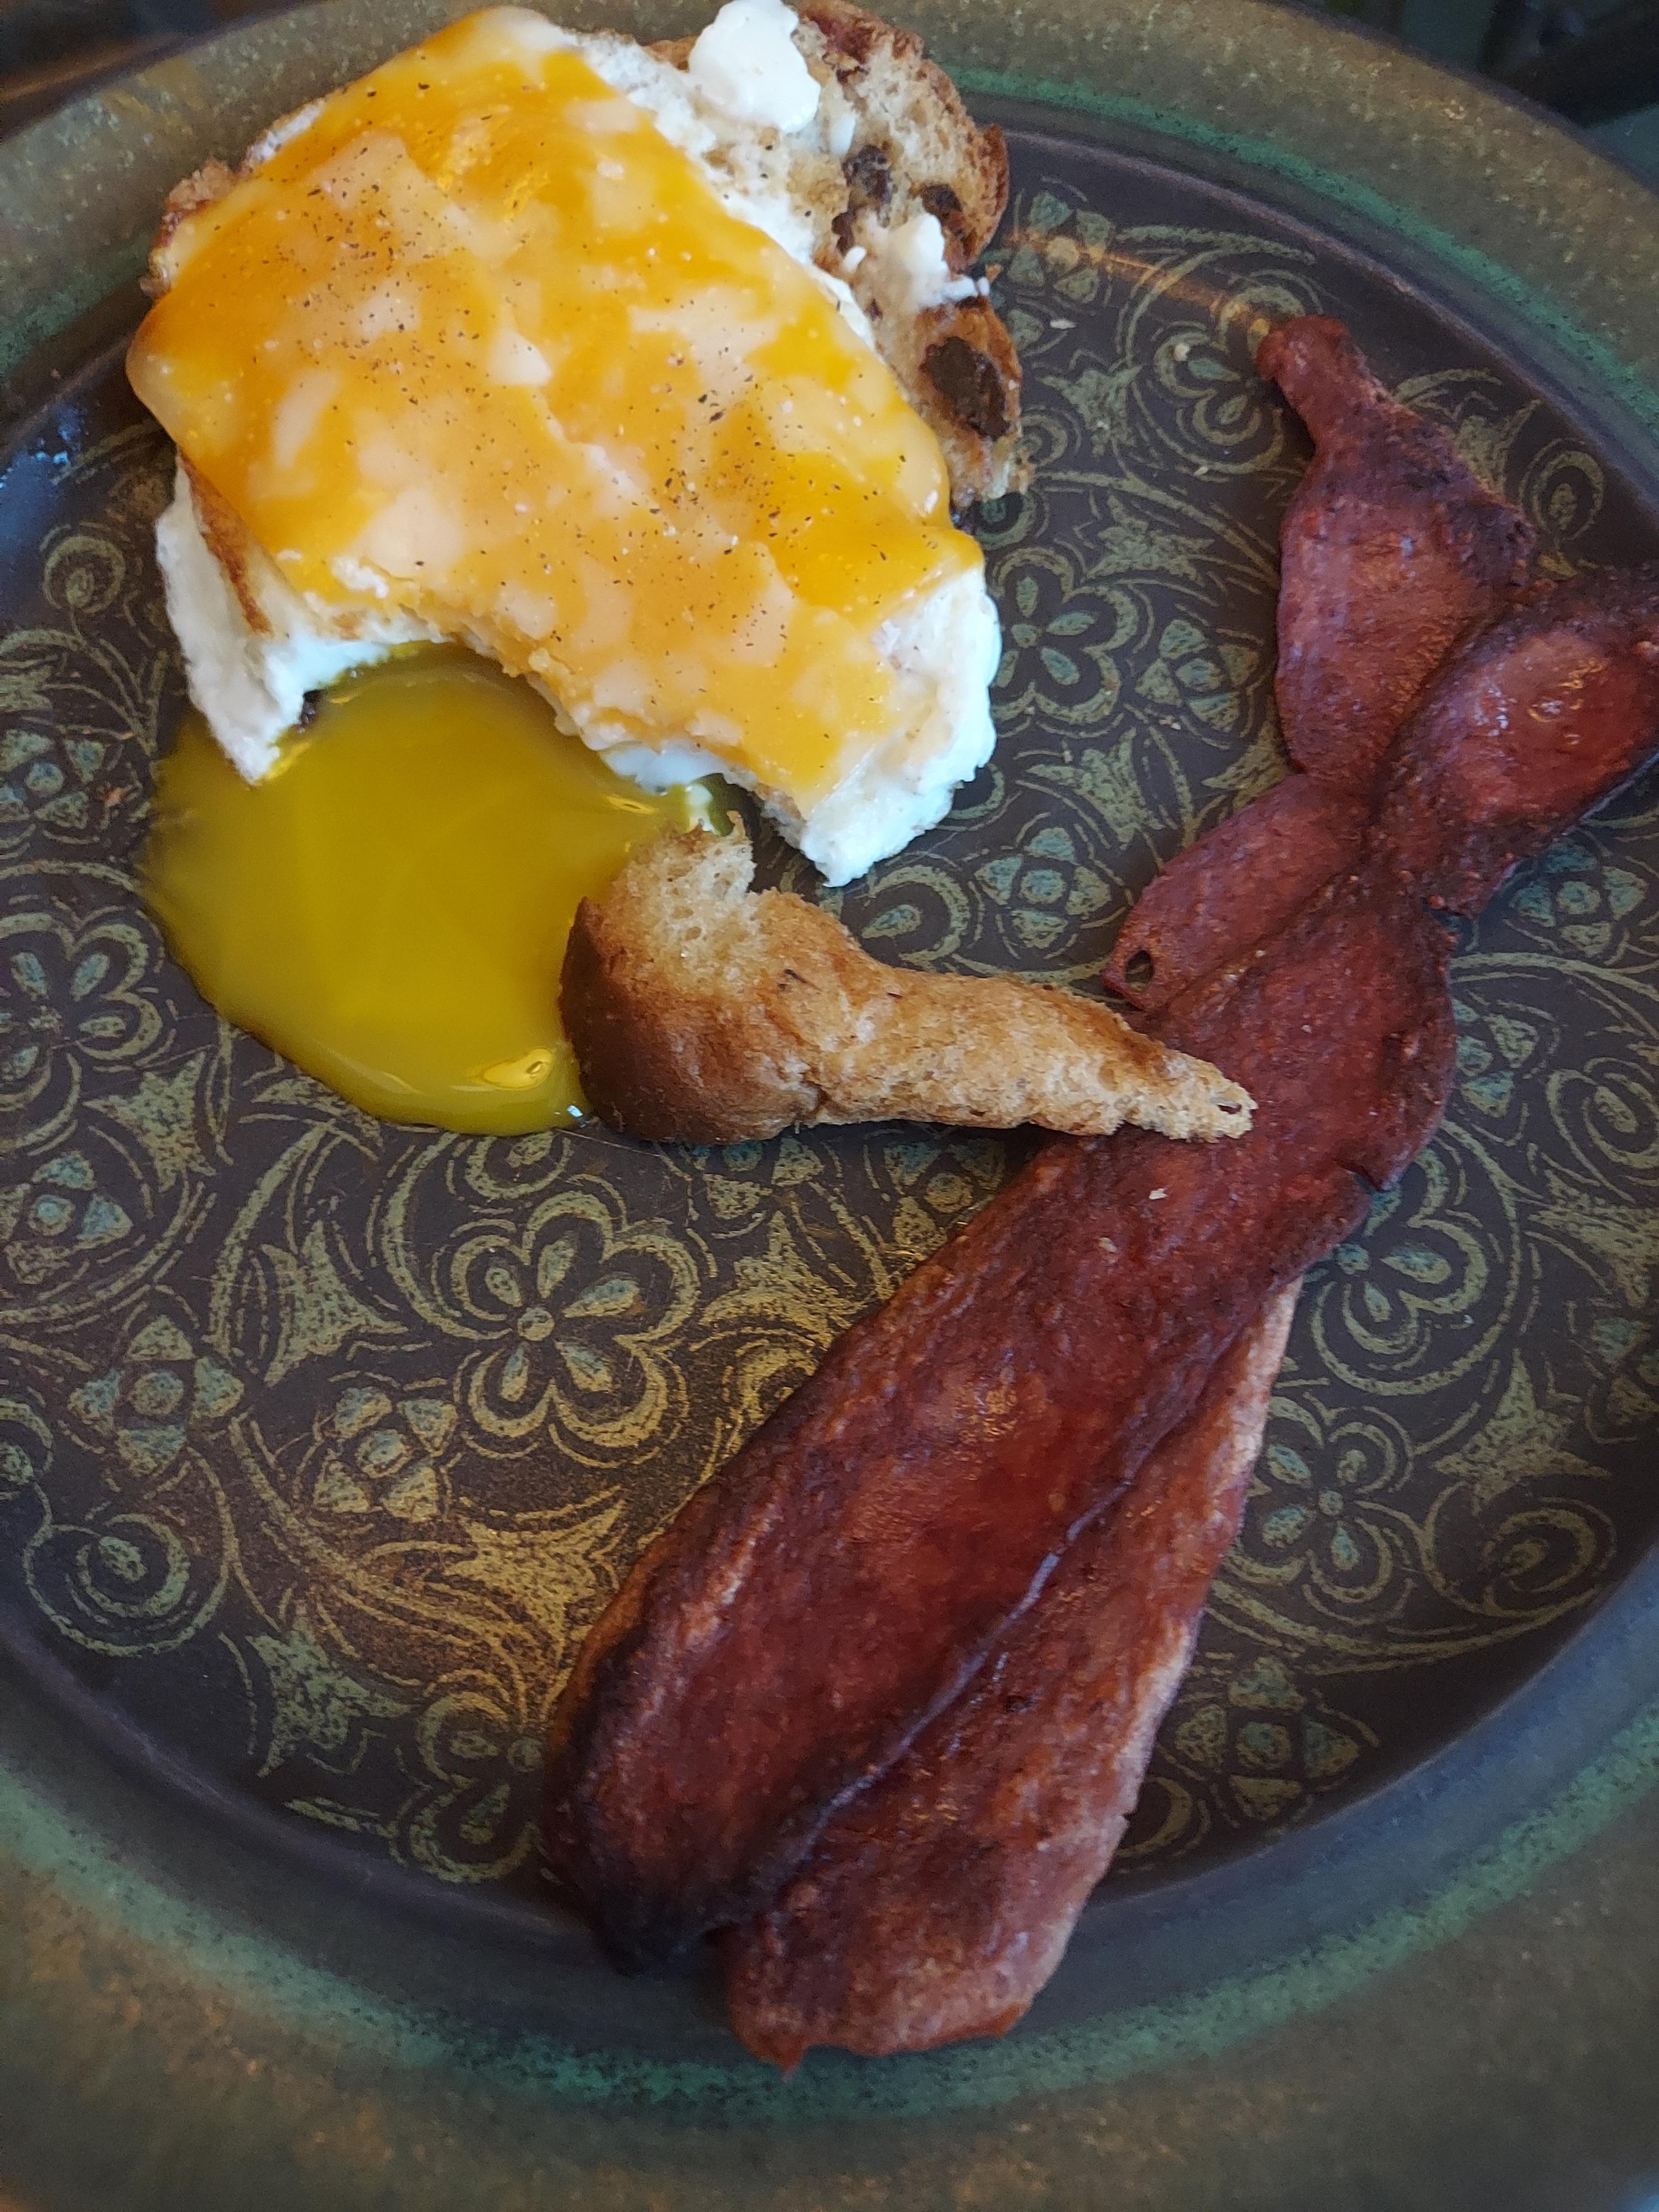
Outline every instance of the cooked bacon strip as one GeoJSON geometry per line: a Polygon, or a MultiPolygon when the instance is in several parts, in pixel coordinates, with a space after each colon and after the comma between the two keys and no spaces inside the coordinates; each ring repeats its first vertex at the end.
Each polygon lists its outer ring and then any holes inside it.
{"type": "Polygon", "coordinates": [[[963,1688],[1042,1585],[1056,1558],[1197,1403],[1217,1358],[1279,1290],[1348,1231],[1434,1127],[1450,1076],[1452,1036],[1443,933],[1419,912],[1402,924],[1334,885],[1264,957],[1221,973],[1168,1011],[1162,1033],[1238,1071],[1259,1102],[1251,1133],[1221,1147],[1146,1136],[1054,1144],[882,1309],[843,1337],[821,1368],[651,1546],[589,1638],[556,1714],[550,1747],[547,1836],[553,1868],[622,1963],[647,1964],[704,1929],[748,1918],[777,1894],[842,1800],[882,1771],[963,1688]]]}
{"type": "Polygon", "coordinates": [[[1535,534],[1522,514],[1480,486],[1445,434],[1393,399],[1338,322],[1304,316],[1277,327],[1258,349],[1257,368],[1277,381],[1316,439],[1316,458],[1282,522],[1277,698],[1285,745],[1300,769],[1172,860],[1127,919],[1103,977],[1109,988],[1148,1013],[1286,921],[1309,895],[1357,857],[1376,781],[1401,720],[1459,637],[1501,611],[1528,575],[1535,534]]]}
{"type": "MultiPolygon", "coordinates": [[[[1532,586],[1507,613],[1468,639],[1429,685],[1389,757],[1376,837],[1413,895],[1465,916],[1478,913],[1513,866],[1546,848],[1564,829],[1605,799],[1646,760],[1659,689],[1659,643],[1653,621],[1659,563],[1532,586]]],[[[1337,872],[1358,864],[1372,807],[1310,776],[1293,775],[1182,854],[1153,884],[1126,922],[1104,979],[1147,1013],[1281,923],[1337,872]],[[1139,952],[1152,957],[1150,978],[1134,969],[1139,952]]]]}
{"type": "Polygon", "coordinates": [[[1374,840],[1388,866],[1431,905],[1468,916],[1478,915],[1516,863],[1536,854],[1637,773],[1651,756],[1659,714],[1659,563],[1537,586],[1453,657],[1402,734],[1374,840]]]}
{"type": "Polygon", "coordinates": [[[1650,578],[1600,646],[1609,664],[1583,688],[1583,713],[1544,718],[1530,753],[1512,735],[1567,660],[1558,646],[1528,658],[1529,628],[1556,636],[1561,605],[1540,593],[1480,678],[1510,716],[1478,745],[1479,772],[1457,769],[1451,710],[1408,750],[1363,865],[1326,884],[1279,933],[1182,994],[1158,1021],[1164,1039],[1225,1065],[1261,1102],[1249,1138],[1206,1151],[1155,1138],[1053,1146],[957,1239],[836,1348],[823,1369],[657,1540],[594,1632],[556,1712],[549,1759],[549,1844],[554,1866],[622,1962],[643,1964],[701,1929],[744,1920],[775,1899],[832,1816],[883,1774],[1017,1632],[1055,1565],[1197,1405],[1217,1361],[1269,1297],[1348,1230],[1432,1131],[1449,1080],[1454,1030],[1444,978],[1448,946],[1402,871],[1426,868],[1436,896],[1469,903],[1525,846],[1528,762],[1541,778],[1541,812],[1595,803],[1659,740],[1648,681],[1657,593],[1650,578]],[[1414,778],[1424,794],[1450,789],[1486,829],[1423,825],[1408,797],[1414,778]],[[1566,778],[1562,748],[1594,756],[1566,778]]]}
{"type": "Polygon", "coordinates": [[[1376,379],[1340,323],[1324,317],[1297,317],[1277,327],[1257,350],[1257,368],[1278,384],[1313,436],[1316,453],[1282,521],[1276,694],[1285,744],[1298,767],[1346,790],[1364,793],[1413,701],[1462,634],[1498,613],[1528,575],[1535,535],[1525,518],[1480,484],[1444,433],[1392,398],[1376,379]]]}
{"type": "Polygon", "coordinates": [[[1209,1585],[1238,1529],[1295,1302],[1296,1285],[1283,1290],[1218,1364],[1194,1415],[1153,1453],[1128,1491],[1072,1547],[1002,1650],[884,1777],[834,1817],[812,1857],[765,1914],[720,1939],[731,2024],[754,2055],[789,2069],[815,2044],[878,2055],[1004,2032],[1023,2014],[1058,1964],[1079,1913],[1106,1869],[1133,1810],[1158,1728],[1188,1666],[1209,1585]]]}
{"type": "MultiPolygon", "coordinates": [[[[752,2050],[788,2065],[814,2042],[875,2052],[915,2047],[1008,2026],[1051,1972],[1087,1892],[1089,1814],[1098,1814],[1102,1869],[1137,1789],[1152,1741],[1126,1701],[1080,1750],[1075,1704],[1098,1681],[1126,1682],[1126,1630],[1156,1531],[1179,1543],[1179,1511],[1164,1504],[1160,1471],[1181,1463],[1185,1497],[1229,1497],[1233,1468],[1223,1449],[1205,1460],[1198,1433],[1231,1401],[1224,1360],[1196,1419],[1152,1455],[1127,1493],[1066,1554],[1044,1594],[1012,1631],[1003,1653],[880,1780],[837,1814],[805,1868],[770,1911],[724,1942],[732,2022],[752,2050]],[[1091,1625],[1103,1638],[1092,1674],[1087,1644],[1091,1625]]],[[[1467,915],[1479,911],[1512,863],[1615,789],[1659,744],[1659,566],[1540,588],[1455,655],[1400,737],[1362,870],[1326,887],[1261,956],[1278,971],[1304,969],[1365,994],[1367,965],[1423,927],[1423,892],[1467,915]]],[[[1349,1112],[1344,1073],[1322,1060],[1330,1009],[1310,1004],[1311,1031],[1285,1068],[1252,1075],[1259,1098],[1305,1141],[1309,1121],[1287,1099],[1286,1085],[1321,1086],[1349,1112]]],[[[1188,1041],[1204,1034],[1202,1007],[1227,1003],[1230,986],[1220,979],[1176,1004],[1168,1024],[1188,1041]]],[[[1195,1626],[1207,1576],[1164,1591],[1164,1636],[1195,1626]]],[[[1158,1651],[1149,1613],[1145,1632],[1149,1699],[1158,1651]]]]}
{"type": "Polygon", "coordinates": [[[1293,773],[1173,859],[1146,890],[1123,924],[1103,981],[1145,1014],[1155,1012],[1196,981],[1284,925],[1306,901],[1358,854],[1370,811],[1369,802],[1307,775],[1293,773]]]}

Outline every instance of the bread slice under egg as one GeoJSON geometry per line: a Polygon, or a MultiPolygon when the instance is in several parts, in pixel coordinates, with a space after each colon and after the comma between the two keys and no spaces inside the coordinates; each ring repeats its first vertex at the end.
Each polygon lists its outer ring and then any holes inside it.
{"type": "MultiPolygon", "coordinates": [[[[913,405],[939,438],[958,508],[1019,489],[1028,472],[1019,439],[1019,369],[1012,339],[967,270],[991,240],[1006,201],[1008,166],[1000,132],[979,127],[915,36],[841,0],[813,0],[799,10],[794,42],[820,87],[819,112],[800,132],[735,125],[706,109],[685,71],[693,40],[644,47],[619,33],[588,33],[572,41],[615,88],[634,97],[700,165],[726,203],[830,281],[913,405]]],[[[181,457],[173,501],[158,526],[158,553],[192,696],[241,773],[255,781],[274,763],[279,736],[301,717],[307,696],[401,644],[440,639],[441,634],[401,611],[359,609],[327,618],[303,602],[230,508],[181,457]]],[[[894,619],[876,641],[895,665],[928,684],[933,703],[921,725],[896,733],[805,818],[758,782],[749,783],[763,807],[835,884],[850,879],[942,817],[955,788],[983,765],[994,742],[987,694],[1000,648],[995,615],[978,577],[960,577],[894,619]]],[[[210,160],[168,195],[146,287],[158,295],[172,281],[171,240],[181,222],[260,166],[309,112],[304,110],[268,129],[236,168],[210,160]]],[[[689,744],[611,748],[611,764],[653,789],[729,769],[689,744]]],[[[457,640],[495,658],[487,634],[457,640]]]]}
{"type": "MultiPolygon", "coordinates": [[[[788,189],[813,222],[812,258],[818,267],[846,282],[869,320],[873,342],[912,404],[940,440],[957,509],[1021,489],[1029,473],[1019,442],[1020,370],[1012,337],[981,292],[920,309],[908,305],[890,244],[927,217],[939,223],[950,275],[960,279],[991,243],[1006,207],[1010,173],[1001,131],[975,124],[947,74],[927,58],[919,37],[842,0],[810,0],[799,9],[798,42],[821,86],[833,86],[848,112],[851,139],[840,156],[813,145],[793,149],[788,189]]],[[[684,70],[695,41],[689,38],[651,49],[684,70]]],[[[827,137],[834,122],[821,117],[827,137]]]]}
{"type": "Polygon", "coordinates": [[[1253,1101],[1212,1066],[1140,1036],[1106,1004],[1010,977],[973,978],[891,968],[872,958],[830,914],[789,892],[752,892],[753,855],[744,837],[665,833],[635,852],[605,893],[582,902],[567,945],[561,1012],[592,1108],[610,1124],[650,1140],[720,1143],[770,1137],[792,1126],[897,1119],[999,1130],[1028,1123],[1075,1134],[1108,1134],[1127,1121],[1178,1139],[1242,1135],[1249,1127],[1253,1101]]]}

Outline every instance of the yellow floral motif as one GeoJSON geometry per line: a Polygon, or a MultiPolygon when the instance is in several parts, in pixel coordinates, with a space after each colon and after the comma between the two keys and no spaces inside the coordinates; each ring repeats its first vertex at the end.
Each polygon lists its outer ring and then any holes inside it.
{"type": "Polygon", "coordinates": [[[1276,1431],[1260,1463],[1252,1498],[1250,1537],[1231,1566],[1241,1587],[1285,1589],[1306,1577],[1313,1602],[1334,1613],[1372,1612],[1389,1584],[1402,1597],[1413,1547],[1397,1502],[1401,1479],[1412,1462],[1409,1441],[1399,1425],[1377,1412],[1322,1424],[1308,1407],[1281,1400],[1276,1431]]]}
{"type": "Polygon", "coordinates": [[[1442,1141],[1423,1155],[1395,1188],[1376,1201],[1364,1231],[1338,1249],[1333,1265],[1310,1290],[1309,1301],[1317,1341],[1331,1371],[1355,1387],[1384,1396],[1413,1396],[1454,1380],[1487,1358],[1510,1322],[1518,1290],[1518,1257],[1509,1212],[1513,1201],[1504,1179],[1493,1176],[1476,1142],[1468,1137],[1442,1141]]]}
{"type": "Polygon", "coordinates": [[[0,1239],[8,1267],[21,1283],[33,1288],[95,1249],[126,1237],[134,1227],[131,1218],[117,1200],[99,1190],[94,1170],[82,1152],[70,1151],[52,1155],[33,1170],[27,1181],[0,1194],[0,1239]]]}
{"type": "Polygon", "coordinates": [[[659,1224],[629,1225],[609,1194],[567,1188],[540,1202],[516,1235],[489,1224],[471,1230],[459,1241],[447,1262],[453,1302],[494,1343],[463,1367],[465,1404],[481,1432],[492,1439],[515,1440],[551,1427],[576,1457],[607,1458],[635,1449],[684,1406],[682,1388],[664,1349],[695,1310],[698,1284],[696,1266],[683,1245],[659,1224]]]}
{"type": "Polygon", "coordinates": [[[131,1339],[122,1363],[81,1386],[70,1395],[70,1409],[89,1431],[108,1446],[131,1474],[149,1479],[167,1472],[178,1458],[191,1431],[224,1419],[242,1397],[242,1386],[216,1359],[199,1354],[178,1324],[164,1316],[144,1324],[131,1339]]]}
{"type": "Polygon", "coordinates": [[[1316,1799],[1340,1787],[1377,1746],[1377,1737],[1363,1722],[1329,1705],[1316,1692],[1303,1685],[1283,1658],[1269,1651],[1250,1658],[1231,1654],[1206,1655],[1189,1677],[1176,1715],[1164,1733],[1162,1750],[1120,1855],[1128,1863],[1188,1851],[1204,1841],[1214,1826],[1246,1830],[1279,1824],[1305,1814],[1316,1799]]]}
{"type": "Polygon", "coordinates": [[[346,1387],[317,1425],[320,1452],[311,1493],[313,1503],[326,1513],[365,1516],[381,1511],[396,1522],[424,1522],[441,1512],[447,1449],[457,1433],[458,1416],[447,1396],[414,1395],[394,1399],[373,1383],[358,1382],[346,1387]]]}
{"type": "Polygon", "coordinates": [[[0,999],[0,1109],[27,1116],[43,1142],[70,1126],[88,1080],[148,1054],[164,1038],[168,1026],[164,1009],[145,987],[152,976],[157,952],[152,931],[136,913],[110,912],[80,927],[50,914],[30,910],[0,914],[0,973],[6,980],[0,999]]]}
{"type": "Polygon", "coordinates": [[[541,1720],[493,1683],[446,1691],[422,1714],[417,1737],[425,1778],[412,1800],[400,1808],[395,1850],[423,1869],[449,1881],[499,1881],[531,1860],[536,1849],[535,1785],[541,1771],[541,1720]]]}

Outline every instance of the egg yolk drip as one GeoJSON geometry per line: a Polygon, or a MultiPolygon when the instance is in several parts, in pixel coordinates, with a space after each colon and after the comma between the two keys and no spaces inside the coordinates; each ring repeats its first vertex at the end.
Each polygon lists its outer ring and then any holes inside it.
{"type": "Polygon", "coordinates": [[[727,212],[698,167],[538,17],[507,8],[470,17],[335,94],[222,200],[185,220],[167,251],[173,286],[147,316],[129,356],[133,385],[185,453],[316,611],[398,607],[541,678],[591,743],[694,741],[808,808],[917,708],[877,644],[881,624],[914,596],[980,562],[978,548],[950,524],[948,477],[937,441],[812,274],[759,230],[727,212]]]}
{"type": "Polygon", "coordinates": [[[555,724],[551,710],[529,687],[458,648],[420,648],[336,686],[307,729],[287,740],[279,766],[255,786],[243,781],[192,713],[160,767],[143,871],[145,893],[178,953],[214,1006],[365,1109],[381,1116],[489,1134],[550,1127],[581,1109],[578,1071],[557,1018],[564,942],[580,899],[605,887],[638,840],[707,817],[707,797],[696,785],[655,797],[642,793],[555,724]]]}

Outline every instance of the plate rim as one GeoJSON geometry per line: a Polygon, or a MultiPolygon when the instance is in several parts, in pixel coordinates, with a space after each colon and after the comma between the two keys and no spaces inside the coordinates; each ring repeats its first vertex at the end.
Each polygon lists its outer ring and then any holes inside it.
{"type": "MultiPolygon", "coordinates": [[[[143,128],[147,108],[142,98],[133,106],[134,87],[186,64],[199,80],[214,56],[222,57],[234,45],[256,52],[260,43],[302,18],[320,21],[377,15],[383,24],[388,11],[373,9],[372,0],[324,0],[324,5],[292,9],[206,40],[183,57],[177,56],[73,103],[74,114],[64,112],[31,126],[0,148],[0,199],[4,198],[9,179],[9,159],[20,141],[56,131],[53,144],[59,147],[95,126],[99,131],[143,128]]],[[[1595,1659],[1591,1632],[1622,1607],[1632,1623],[1659,1623],[1659,1555],[1651,1548],[1645,1558],[1632,1564],[1615,1589],[1580,1620],[1559,1649],[1503,1696],[1471,1733],[1484,1732],[1530,1699],[1537,1685],[1547,1676],[1556,1686],[1595,1659]]],[[[1308,1842],[1375,1808],[1382,1799],[1403,1804],[1406,1786],[1419,1781],[1431,1762],[1385,1779],[1299,1833],[1308,1842]]],[[[1625,371],[1638,380],[1654,411],[1644,414],[1644,427],[1650,440],[1659,429],[1659,322],[1656,322],[1656,337],[1652,346],[1626,344],[1620,356],[1625,371]]],[[[971,93],[1025,103],[1016,86],[1028,92],[1032,81],[970,59],[961,69],[962,80],[971,93]]],[[[1178,1892],[1192,1893],[1201,1881],[1214,1881],[1222,1872],[1255,1863],[1259,1852],[1241,1853],[1224,1868],[1194,1873],[1183,1883],[1177,1874],[1145,1889],[1147,1899],[1162,1899],[1173,1911],[1178,1892]]],[[[1584,153],[1596,166],[1616,177],[1621,187],[1637,191],[1650,211],[1656,204],[1654,195],[1553,118],[1545,118],[1547,130],[1556,138],[1584,153]]],[[[972,52],[983,52],[987,33],[981,21],[988,12],[988,0],[977,0],[969,9],[954,12],[934,0],[930,6],[899,11],[911,16],[940,18],[958,13],[967,19],[972,52]]],[[[1512,97],[1477,83],[1474,88],[1480,97],[1506,112],[1514,111],[1534,131],[1542,113],[1512,97]]],[[[1158,14],[1156,0],[1114,0],[1110,8],[1094,11],[1115,19],[1140,22],[1158,14]]],[[[1292,16],[1302,35],[1375,44],[1352,28],[1292,16]]],[[[1152,131],[1144,114],[1133,115],[1121,97],[1115,111],[1102,110],[1091,119],[1109,130],[1114,126],[1152,131]]],[[[1236,19],[1243,12],[1279,19],[1283,11],[1264,6],[1263,0],[1222,0],[1222,7],[1236,19]]],[[[15,1804],[18,1790],[27,1790],[27,1778],[13,1770],[0,1776],[0,1804],[15,1804]]],[[[574,21],[603,13],[623,20],[645,9],[622,8],[611,10],[589,7],[559,11],[574,21]]],[[[1445,80],[1447,73],[1389,46],[1384,52],[1436,80],[1445,80]]],[[[40,341],[43,345],[75,331],[77,314],[67,313],[40,341]]],[[[1038,109],[1063,128],[1073,121],[1071,109],[1044,100],[1038,109]]],[[[1212,0],[1198,0],[1180,12],[1190,19],[1213,18],[1218,11],[1212,0]]],[[[1051,5],[1046,12],[1083,20],[1091,13],[1085,0],[1081,6],[1051,5]]],[[[1250,167],[1250,154],[1237,144],[1215,149],[1227,160],[1250,167]]],[[[1280,1866],[1291,1883],[1305,1879],[1314,1869],[1294,1867],[1295,1851],[1280,1866]]],[[[441,20],[444,14],[465,12],[416,5],[413,11],[427,20],[441,20]]],[[[1624,1723],[1627,1728],[1654,1721],[1659,1706],[1650,1706],[1624,1723]]],[[[937,40],[941,55],[949,59],[955,42],[948,35],[937,40]]],[[[1467,1749],[1471,1736],[1466,1735],[1437,1757],[1467,1749]]],[[[1560,325],[1547,319],[1534,326],[1561,337],[1560,325]]],[[[1296,1839],[1297,1831],[1290,1838],[1267,1848],[1284,1852],[1296,1839]]],[[[408,40],[401,30],[386,40],[387,49],[408,40]]],[[[1659,273],[1659,238],[1655,240],[1652,266],[1659,273]]],[[[1060,79],[1040,81],[1052,88],[1068,89],[1060,79]]],[[[1619,1702],[1604,1683],[1610,1712],[1619,1702]]],[[[702,9],[678,9],[679,15],[702,14],[702,9]]],[[[195,124],[207,129],[200,112],[195,110],[195,124]]],[[[167,91],[168,100],[179,99],[175,87],[167,91]]],[[[1269,194],[1258,193],[1276,207],[1280,204],[1269,194]]],[[[1573,343],[1565,347],[1565,358],[1573,359],[1573,343]]],[[[434,1903],[446,1896],[433,1886],[434,1903]]],[[[0,1814],[0,1838],[8,1832],[0,1814]]],[[[6,262],[0,257],[0,275],[5,274],[6,262]]],[[[1503,304],[1509,312],[1515,307],[1511,300],[1503,304]]],[[[0,1867],[5,1864],[5,1853],[0,1850],[0,1867]]]]}

